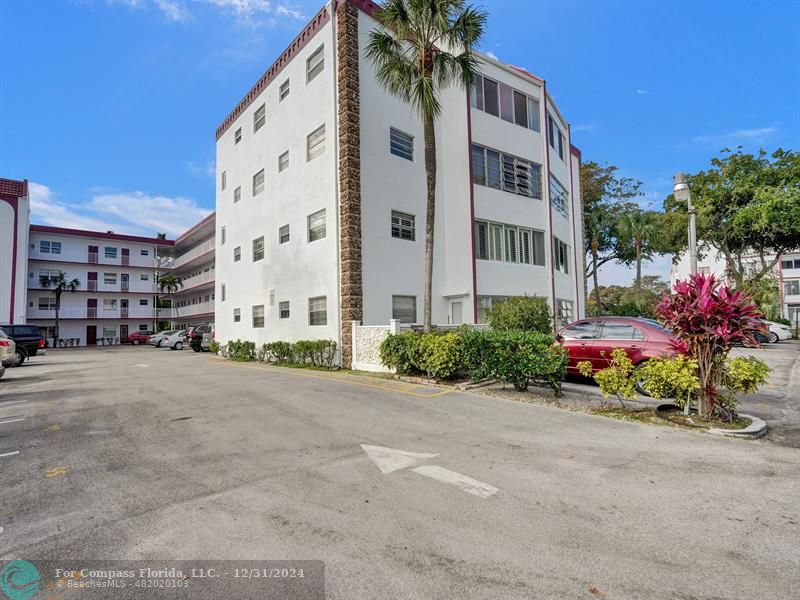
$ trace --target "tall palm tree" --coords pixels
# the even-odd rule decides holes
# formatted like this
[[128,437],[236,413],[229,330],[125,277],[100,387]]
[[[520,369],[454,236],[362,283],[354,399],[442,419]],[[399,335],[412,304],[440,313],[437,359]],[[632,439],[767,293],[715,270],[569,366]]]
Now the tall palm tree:
[[374,16],[384,28],[370,31],[366,55],[375,64],[377,80],[388,92],[409,103],[422,119],[424,135],[424,154],[427,190],[424,272],[425,279],[423,324],[425,332],[431,330],[431,308],[437,161],[434,124],[442,109],[439,98],[441,90],[453,84],[468,90],[472,85],[478,72],[479,62],[474,49],[483,34],[487,16],[485,12],[466,4],[465,0],[387,0]]
[[643,249],[644,244],[655,241],[659,234],[658,225],[652,213],[640,211],[627,213],[622,216],[618,225],[621,236],[634,242],[635,250],[636,269],[635,290],[635,301],[637,308],[640,308],[641,286],[641,268]]
[[53,290],[56,299],[55,312],[55,322],[53,344],[53,348],[57,347],[57,342],[59,335],[59,316],[62,292],[67,291],[73,294],[80,285],[79,279],[75,278],[68,280],[65,272],[59,271],[56,275],[40,276],[40,283],[41,287]]
[[183,287],[182,278],[172,274],[167,274],[159,277],[158,283],[160,292],[164,293],[165,292],[170,295],[170,301],[171,307],[175,308],[176,321],[178,318],[178,309],[174,300],[174,295],[179,289]]
[[589,245],[592,258],[592,266],[591,270],[593,282],[593,291],[595,298],[595,310],[596,316],[601,316],[602,312],[602,305],[598,279],[599,269],[599,249],[605,238],[606,240],[613,225],[611,216],[609,212],[604,210],[596,210],[586,215],[585,224],[586,230],[585,234],[589,241]]

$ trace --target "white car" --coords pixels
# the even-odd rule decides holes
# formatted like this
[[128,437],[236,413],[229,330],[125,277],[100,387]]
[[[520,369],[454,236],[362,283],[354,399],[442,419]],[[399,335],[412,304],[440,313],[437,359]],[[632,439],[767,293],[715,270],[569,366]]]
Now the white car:
[[790,326],[776,322],[766,321],[769,330],[768,334],[769,342],[776,343],[779,341],[789,339],[792,337]]
[[167,337],[177,332],[174,330],[165,330],[157,333],[151,336],[148,340],[148,344],[160,348],[164,338],[166,335]]
[[16,351],[16,345],[14,340],[8,337],[4,331],[0,330],[0,379],[4,374],[6,368],[16,365],[17,360]]
[[186,343],[186,331],[184,330],[171,332],[170,335],[162,335],[160,347],[167,347],[173,350],[182,350]]

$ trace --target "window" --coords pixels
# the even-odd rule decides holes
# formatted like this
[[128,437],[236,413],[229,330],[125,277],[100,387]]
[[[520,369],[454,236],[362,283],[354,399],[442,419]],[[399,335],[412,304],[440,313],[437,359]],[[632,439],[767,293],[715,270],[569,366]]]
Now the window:
[[263,168],[253,176],[252,189],[252,195],[255,196],[262,192],[265,186],[265,172]]
[[220,230],[220,245],[224,245],[226,242],[226,227],[222,226]]
[[548,116],[548,138],[550,146],[557,151],[560,158],[564,161],[564,147],[565,139],[563,134],[560,129],[556,124],[552,117]]
[[62,246],[61,242],[53,241],[47,241],[43,240],[39,242],[39,252],[43,254],[61,254]]
[[782,261],[782,268],[789,269],[800,269],[800,259],[787,259]]
[[545,266],[544,232],[523,227],[478,221],[475,222],[476,259],[500,261]]
[[236,324],[237,323],[241,321],[241,312],[240,308],[234,308],[233,311],[233,320]]
[[800,295],[800,280],[793,280],[789,281],[784,281],[784,295]]
[[278,157],[278,169],[280,173],[289,167],[289,151],[287,150]]
[[595,339],[597,324],[591,321],[576,323],[576,324],[562,331],[560,335],[565,339]]
[[221,189],[223,192],[226,188],[226,171],[221,172]]
[[564,161],[564,141],[565,139],[562,133],[559,128],[558,135],[558,154],[560,159]]
[[110,325],[104,325],[103,328],[103,337],[108,338],[112,338],[116,337],[116,326]]
[[148,299],[144,298],[146,299],[140,299],[139,301],[139,305],[142,306],[148,306],[149,302]]
[[307,136],[307,162],[321,155],[325,149],[325,126],[324,124]]
[[326,217],[325,208],[312,214],[307,217],[308,233],[308,242],[312,242],[326,237]]
[[141,250],[140,251],[140,255],[143,256],[149,256],[149,250],[143,249]]
[[233,201],[235,203],[239,202],[241,198],[241,186],[237,186],[234,190]]
[[266,115],[266,111],[265,104],[262,104],[255,112],[253,117],[254,121],[253,129],[254,133],[258,131],[265,123]]
[[314,326],[318,326],[327,325],[327,298],[323,296],[321,297],[309,298],[309,325]]
[[548,135],[549,145],[555,149],[555,139],[554,135],[555,125],[553,119],[548,115],[547,119],[548,125]]
[[264,305],[253,305],[252,308],[252,324],[253,328],[264,328]]
[[416,323],[417,319],[416,304],[416,296],[408,296],[392,295],[392,318],[398,320],[403,323]]
[[706,266],[704,267],[699,267],[698,269],[698,273],[704,275],[710,275],[711,271],[710,267]]
[[474,183],[529,197],[542,199],[541,178],[541,165],[515,156],[490,149],[474,143],[472,147],[473,169],[473,179]]
[[391,216],[391,233],[392,237],[411,241],[415,241],[415,216],[406,214],[395,211],[392,211]]
[[551,173],[550,178],[550,188],[551,204],[553,208],[565,217],[568,217],[568,206],[569,200],[567,191],[563,185]]
[[226,299],[226,286],[223,282],[220,286],[220,290],[221,302],[224,302]]
[[104,250],[104,254],[105,258],[110,259],[116,259],[118,254],[118,249],[115,247],[105,247]]
[[283,101],[289,95],[290,91],[290,79],[286,79],[281,85],[279,89],[279,101]]
[[140,275],[140,280],[143,281],[149,281],[149,275],[145,274],[141,274],[143,275]]
[[311,82],[316,76],[324,70],[324,46],[320,46],[307,60],[306,69],[307,67],[307,83]]
[[117,300],[115,299],[104,299],[103,302],[103,310],[105,311],[116,310],[117,306]]
[[265,255],[264,242],[264,236],[260,236],[252,241],[252,259],[254,263],[263,259]]
[[235,130],[234,135],[234,143],[237,144],[241,141],[242,137],[242,131],[241,127]]
[[641,340],[645,339],[643,333],[637,328],[630,324],[611,321],[606,321],[603,324],[599,339],[632,340]]
[[563,273],[568,274],[569,272],[569,246],[557,238],[554,237],[555,268]]
[[394,128],[390,128],[390,153],[410,161],[413,161],[413,151],[414,137]]
[[279,228],[279,244],[286,243],[290,241],[290,229],[289,224],[285,224]]
[[504,301],[507,297],[499,296],[477,296],[478,306],[478,323],[488,323],[488,311],[495,305]]
[[38,300],[38,310],[43,311],[54,311],[56,307],[56,301],[55,297],[39,297]]
[[499,83],[484,76],[478,75],[474,85],[470,92],[470,99],[471,105],[479,110],[499,117],[511,123],[536,131],[541,131],[539,101],[503,83]]
[[564,326],[572,322],[574,319],[573,302],[568,300],[558,299],[557,302],[557,316],[559,323],[559,325]]
[[39,269],[38,273],[39,275],[39,281],[41,282],[42,279],[48,279],[48,280],[53,278],[58,277],[61,271],[57,270],[43,269]]
[[239,262],[241,258],[241,248],[242,247],[238,246],[233,249],[233,261],[235,262]]
[[147,324],[139,324],[138,329],[142,332],[148,332],[150,331]]
[[115,273],[104,273],[104,284],[109,285],[116,285],[117,283],[117,274]]
[[279,319],[285,319],[290,317],[290,301],[283,301],[279,303]]

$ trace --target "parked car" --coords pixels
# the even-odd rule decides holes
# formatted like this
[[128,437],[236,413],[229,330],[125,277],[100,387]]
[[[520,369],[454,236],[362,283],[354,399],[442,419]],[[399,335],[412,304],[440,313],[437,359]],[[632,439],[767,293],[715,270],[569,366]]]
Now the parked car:
[[211,325],[210,332],[204,333],[202,339],[201,346],[201,350],[205,352],[209,352],[211,343],[215,341],[215,326]]
[[148,344],[155,346],[156,348],[160,348],[165,336],[168,337],[177,331],[175,330],[167,330],[158,332],[151,336],[148,340]]
[[[636,367],[651,358],[666,356],[675,356],[678,352],[673,348],[674,337],[670,331],[654,320],[641,318],[609,316],[586,318],[563,327],[557,334],[557,339],[566,349],[568,353],[567,372],[574,375],[578,374],[577,364],[582,361],[590,362],[595,373],[609,365],[612,350],[619,347],[624,349]],[[637,383],[637,390],[641,393],[648,393]]]
[[211,332],[213,329],[213,324],[204,324],[187,330],[187,339],[191,348],[196,352],[202,351],[202,345],[204,334]]
[[772,344],[782,340],[791,339],[792,333],[790,326],[780,323],[770,321],[766,321],[769,331],[767,336]]
[[151,331],[136,331],[129,334],[127,338],[122,343],[129,343],[133,345],[145,344],[148,343],[149,339],[154,333]]
[[0,330],[0,379],[4,375],[6,368],[15,365],[17,361],[16,348],[15,342],[2,330]]
[[13,325],[0,325],[0,327],[16,344],[15,352],[17,356],[16,366],[21,366],[30,356],[35,356],[39,353],[44,354],[45,340],[39,327],[35,325],[28,325],[17,324]]
[[185,330],[171,332],[171,335],[163,335],[160,347],[167,347],[173,350],[182,350],[186,342],[186,334]]

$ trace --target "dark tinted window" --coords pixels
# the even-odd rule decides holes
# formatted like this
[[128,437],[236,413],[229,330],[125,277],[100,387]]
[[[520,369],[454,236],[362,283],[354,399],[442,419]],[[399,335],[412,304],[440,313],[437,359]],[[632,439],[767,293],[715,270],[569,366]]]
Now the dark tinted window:
[[24,336],[41,336],[40,328],[38,326],[28,325],[16,325],[12,326],[4,326],[3,328],[9,336],[13,337]]
[[596,322],[580,322],[565,329],[561,332],[561,336],[565,339],[593,339],[596,326]]
[[635,340],[640,340],[644,339],[644,335],[640,330],[629,324],[625,323],[609,322],[605,322],[599,339]]

